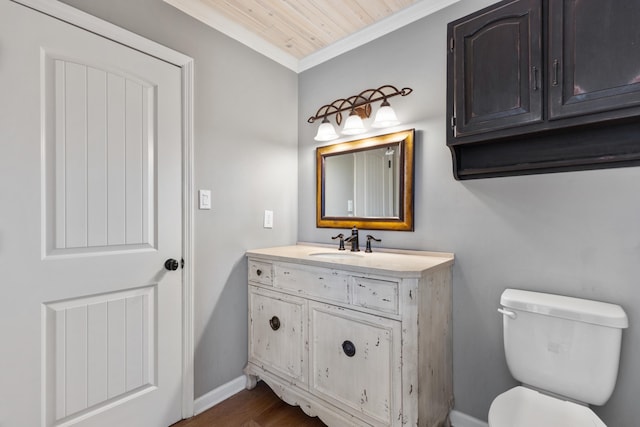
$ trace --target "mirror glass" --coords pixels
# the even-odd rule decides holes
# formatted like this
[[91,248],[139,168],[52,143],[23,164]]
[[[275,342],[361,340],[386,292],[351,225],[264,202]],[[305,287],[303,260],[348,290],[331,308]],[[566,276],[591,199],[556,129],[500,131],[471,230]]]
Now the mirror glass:
[[317,148],[317,227],[350,228],[354,226],[365,229],[413,230],[413,151],[414,129]]

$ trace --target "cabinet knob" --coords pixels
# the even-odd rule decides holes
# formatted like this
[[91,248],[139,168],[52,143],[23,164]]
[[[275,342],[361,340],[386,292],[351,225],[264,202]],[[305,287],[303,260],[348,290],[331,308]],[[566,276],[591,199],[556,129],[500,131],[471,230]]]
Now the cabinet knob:
[[256,272],[257,276],[261,276],[262,275],[262,271],[261,269],[257,269]]
[[281,325],[279,318],[277,316],[273,316],[269,321],[270,327],[275,331],[279,329]]
[[342,348],[344,352],[348,357],[352,357],[356,354],[356,350],[355,346],[351,341],[347,340],[342,343]]

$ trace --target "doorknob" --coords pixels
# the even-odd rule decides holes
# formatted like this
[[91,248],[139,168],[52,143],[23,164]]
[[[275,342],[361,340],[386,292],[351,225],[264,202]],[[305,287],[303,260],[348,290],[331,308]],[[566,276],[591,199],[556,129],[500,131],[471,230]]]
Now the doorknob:
[[173,271],[177,270],[179,266],[179,262],[176,260],[172,258],[165,260],[164,266],[166,270]]

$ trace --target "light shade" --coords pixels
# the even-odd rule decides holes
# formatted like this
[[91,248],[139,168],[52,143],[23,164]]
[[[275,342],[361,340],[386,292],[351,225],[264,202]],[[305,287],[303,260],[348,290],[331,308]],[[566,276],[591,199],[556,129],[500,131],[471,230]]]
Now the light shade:
[[382,128],[387,127],[394,126],[400,123],[396,116],[395,112],[391,107],[389,103],[385,100],[381,105],[376,114],[372,127],[377,128]]
[[339,136],[336,132],[334,126],[325,118],[322,122],[318,129],[316,136],[315,135],[314,140],[319,141],[328,141],[339,138]]
[[353,135],[363,133],[366,131],[362,119],[353,111],[348,117],[345,122],[344,129],[343,127],[342,133],[346,135]]

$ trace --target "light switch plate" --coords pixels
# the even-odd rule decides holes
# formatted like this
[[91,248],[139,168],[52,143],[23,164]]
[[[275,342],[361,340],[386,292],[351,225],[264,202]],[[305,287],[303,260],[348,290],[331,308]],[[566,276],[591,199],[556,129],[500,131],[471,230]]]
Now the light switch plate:
[[269,210],[265,210],[264,213],[264,228],[273,228],[273,211]]
[[199,196],[199,209],[201,209],[205,210],[211,209],[211,190],[199,190],[198,194]]

